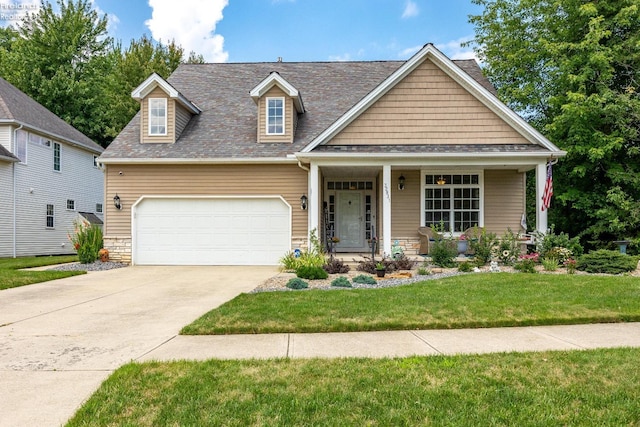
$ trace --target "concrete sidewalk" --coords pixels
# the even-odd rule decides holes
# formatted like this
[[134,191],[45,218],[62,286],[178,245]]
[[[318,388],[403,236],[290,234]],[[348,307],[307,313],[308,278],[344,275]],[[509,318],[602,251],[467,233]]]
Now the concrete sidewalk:
[[176,336],[161,346],[137,359],[138,361],[187,359],[202,360],[213,358],[230,359],[273,358],[352,357],[403,357],[417,355],[431,355],[478,354],[498,352],[518,352],[560,350],[577,350],[620,347],[640,347],[640,323],[620,323],[612,324],[499,328],[483,329],[392,331],[345,333],[281,334],[209,336]]

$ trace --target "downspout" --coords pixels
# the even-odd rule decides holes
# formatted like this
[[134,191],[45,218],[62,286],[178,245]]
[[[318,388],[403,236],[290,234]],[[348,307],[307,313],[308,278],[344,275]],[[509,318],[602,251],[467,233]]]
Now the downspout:
[[[13,206],[12,207],[13,211],[12,226],[13,239],[12,244],[12,257],[15,258],[17,257],[17,232],[16,209],[16,162],[13,162],[12,165],[13,190],[12,191]],[[17,139],[17,131],[23,128],[23,124],[20,124],[20,126],[14,130],[13,135],[12,147],[15,151],[15,146]]]

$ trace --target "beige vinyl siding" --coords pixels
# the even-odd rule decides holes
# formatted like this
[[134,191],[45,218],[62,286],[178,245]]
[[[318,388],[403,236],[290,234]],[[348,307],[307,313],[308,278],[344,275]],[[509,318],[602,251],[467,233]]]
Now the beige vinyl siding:
[[[168,98],[168,96],[160,87],[156,87],[150,94],[141,101],[141,142],[146,143],[175,143],[175,118],[176,112],[174,100]],[[153,136],[149,135],[149,110],[148,100],[151,98],[167,98],[167,134],[162,136]]]
[[[420,171],[392,171],[392,175],[391,179],[392,185],[391,197],[392,203],[392,222],[391,233],[393,237],[417,237],[417,230],[420,225],[421,188],[420,175]],[[401,191],[398,188],[398,179],[401,174],[405,177],[405,189]]]
[[176,115],[175,113],[175,140],[178,140],[180,137],[182,132],[187,125],[190,120],[192,116],[188,110],[178,103],[176,101],[175,106]]
[[[294,116],[296,115],[292,97],[288,96],[276,85],[264,94],[260,99],[258,103],[258,123],[257,136],[258,142],[272,143],[281,142],[292,143],[294,135]],[[282,135],[267,135],[266,128],[266,100],[271,97],[283,97],[285,110],[284,115],[285,122],[284,127],[285,133]]]
[[526,198],[526,174],[518,172],[514,170],[486,170],[484,176],[484,224],[486,229],[490,232],[494,232],[501,235],[509,228],[514,232],[521,231],[520,221],[525,210]]
[[307,173],[296,165],[108,165],[106,172],[106,197],[109,202],[117,192],[124,206],[121,211],[116,210],[112,202],[106,204],[106,219],[105,236],[131,236],[131,207],[142,195],[209,195],[222,196],[229,195],[238,196],[270,195],[282,196],[292,207],[292,238],[307,237],[307,212],[300,209],[300,197],[307,192]]
[[530,144],[525,139],[499,117],[430,61],[426,61],[399,83],[328,143],[329,145],[390,144],[431,144]]

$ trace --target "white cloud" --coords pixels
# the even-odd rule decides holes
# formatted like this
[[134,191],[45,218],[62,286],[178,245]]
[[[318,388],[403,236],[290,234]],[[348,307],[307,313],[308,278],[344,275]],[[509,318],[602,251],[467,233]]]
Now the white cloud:
[[436,44],[435,47],[441,51],[451,59],[457,60],[462,59],[474,59],[478,62],[480,62],[478,58],[472,48],[466,47],[462,47],[462,43],[468,42],[473,39],[473,36],[468,36],[440,44]]
[[223,10],[228,4],[228,0],[149,0],[149,5],[152,9],[152,17],[144,23],[149,29],[154,39],[165,43],[174,40],[184,48],[186,55],[191,51],[202,54],[207,62],[227,62],[229,53],[223,49],[224,37],[215,33],[217,23],[223,19]]
[[106,13],[97,5],[95,0],[91,0],[91,4],[93,9],[97,12],[99,17],[101,18],[106,15],[107,19],[107,31],[113,34],[117,28],[117,27],[120,22],[120,20],[117,15],[111,13],[109,14]]
[[418,15],[419,13],[419,9],[417,5],[414,1],[408,0],[407,1],[402,16],[403,19],[414,17]]
[[401,51],[397,56],[403,59],[406,59],[412,56],[416,53],[421,49],[423,48],[423,45],[417,45],[419,46],[415,46],[407,48]]
[[346,54],[339,55],[329,56],[329,61],[340,62],[344,62],[352,60],[351,59],[351,55],[348,53],[344,53]]

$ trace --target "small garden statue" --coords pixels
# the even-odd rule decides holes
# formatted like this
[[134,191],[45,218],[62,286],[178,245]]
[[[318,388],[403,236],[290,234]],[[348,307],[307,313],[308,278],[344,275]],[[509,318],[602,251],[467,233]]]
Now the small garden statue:
[[395,240],[393,245],[391,249],[391,252],[392,258],[396,259],[401,258],[403,254],[404,254],[403,249],[399,244],[398,240]]
[[491,261],[490,264],[490,272],[499,272],[501,271],[497,261]]

